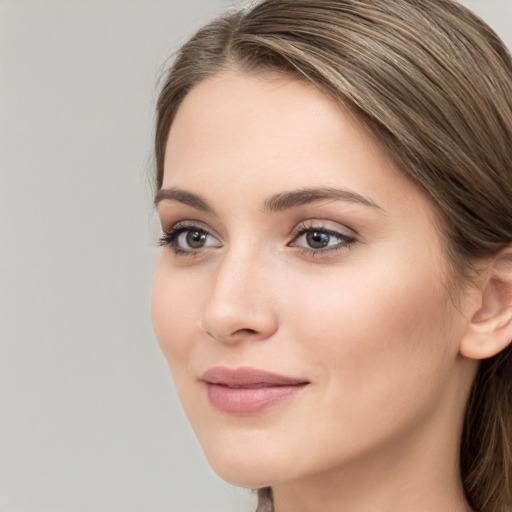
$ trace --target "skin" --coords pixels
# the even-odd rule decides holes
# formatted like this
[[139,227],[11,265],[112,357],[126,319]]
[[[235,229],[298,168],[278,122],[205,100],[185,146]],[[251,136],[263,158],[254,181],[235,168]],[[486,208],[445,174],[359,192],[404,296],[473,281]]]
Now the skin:
[[[178,197],[160,200],[158,210],[164,233],[177,224],[208,233],[204,247],[187,246],[187,231],[162,248],[153,291],[153,320],[157,338],[169,363],[186,412],[211,465],[225,480],[244,487],[273,486],[277,512],[335,511],[366,512],[466,510],[458,470],[458,450],[464,407],[478,363],[459,352],[480,298],[475,294],[463,293],[455,303],[449,284],[449,268],[432,206],[426,196],[403,175],[352,114],[307,83],[282,76],[258,76],[232,71],[200,83],[187,95],[179,109],[168,138],[163,189],[180,189],[198,195],[209,207],[209,212]],[[233,368],[248,366],[306,380],[310,383],[296,396],[255,414],[236,416],[218,411],[209,402],[201,374],[218,365]],[[264,204],[278,193],[326,187],[347,190],[368,199],[373,205],[336,198],[319,200],[276,211],[268,211]],[[297,234],[297,229],[329,230],[327,248],[314,251],[308,245],[307,233]]]

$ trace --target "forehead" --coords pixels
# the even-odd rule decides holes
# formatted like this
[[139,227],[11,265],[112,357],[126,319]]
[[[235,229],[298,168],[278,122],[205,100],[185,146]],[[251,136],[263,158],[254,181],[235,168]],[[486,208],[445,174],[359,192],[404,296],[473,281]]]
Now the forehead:
[[348,180],[351,185],[365,188],[369,193],[376,184],[377,177],[389,183],[403,179],[386,153],[376,144],[358,117],[339,103],[335,102],[309,83],[282,75],[260,77],[253,74],[229,72],[201,82],[186,96],[178,111],[168,137],[164,167],[164,187],[204,183],[211,185],[226,183],[232,184],[239,178],[248,191],[249,187],[268,188],[267,193],[275,192],[277,188],[303,185],[314,186],[339,186]]
[[250,74],[232,72],[219,75],[199,83],[186,97],[179,108],[168,137],[167,155],[177,156],[175,151],[184,148],[183,143],[192,144],[204,144],[208,142],[216,148],[225,147],[233,150],[259,146],[259,154],[276,156],[278,147],[283,153],[300,138],[307,138],[312,132],[317,130],[315,119],[325,122],[331,110],[337,111],[339,107],[332,103],[309,83],[290,78],[283,75],[265,75],[264,77]]

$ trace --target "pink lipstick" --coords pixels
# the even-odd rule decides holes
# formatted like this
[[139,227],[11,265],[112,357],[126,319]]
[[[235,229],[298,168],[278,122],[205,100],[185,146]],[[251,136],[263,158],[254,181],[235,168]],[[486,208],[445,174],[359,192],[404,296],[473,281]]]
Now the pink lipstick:
[[306,380],[289,377],[248,367],[242,367],[235,369],[220,366],[209,369],[202,375],[200,380],[205,382],[210,403],[219,411],[234,415],[247,415],[259,412],[279,402],[292,397],[301,391],[310,383]]

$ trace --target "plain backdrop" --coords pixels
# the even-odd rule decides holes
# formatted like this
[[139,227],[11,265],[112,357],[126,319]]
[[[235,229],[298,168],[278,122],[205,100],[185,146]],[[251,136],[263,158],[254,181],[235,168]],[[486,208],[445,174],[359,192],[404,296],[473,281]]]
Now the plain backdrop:
[[[236,2],[223,0],[0,0],[0,512],[246,512],[254,509],[254,495],[223,483],[209,468],[181,410],[167,367],[155,341],[150,322],[149,305],[151,282],[157,255],[157,224],[152,211],[148,174],[151,170],[151,138],[158,77],[171,53],[202,23]],[[512,47],[512,0],[466,0],[466,4],[482,15]]]

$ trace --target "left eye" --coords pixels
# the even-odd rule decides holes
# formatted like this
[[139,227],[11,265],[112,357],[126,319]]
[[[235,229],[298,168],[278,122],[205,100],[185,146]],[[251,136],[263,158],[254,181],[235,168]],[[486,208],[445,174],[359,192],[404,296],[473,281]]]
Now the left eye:
[[328,246],[338,242],[338,240],[330,234],[322,231],[310,231],[301,236],[304,240],[308,247],[314,249],[320,249],[324,248]]
[[320,228],[309,228],[303,230],[297,234],[293,243],[293,246],[299,247],[313,251],[328,250],[338,248],[345,247],[355,242],[355,238],[332,230]]
[[176,238],[175,242],[178,247],[182,249],[200,249],[216,245],[216,240],[207,232],[203,230],[197,229],[190,229],[181,232]]

